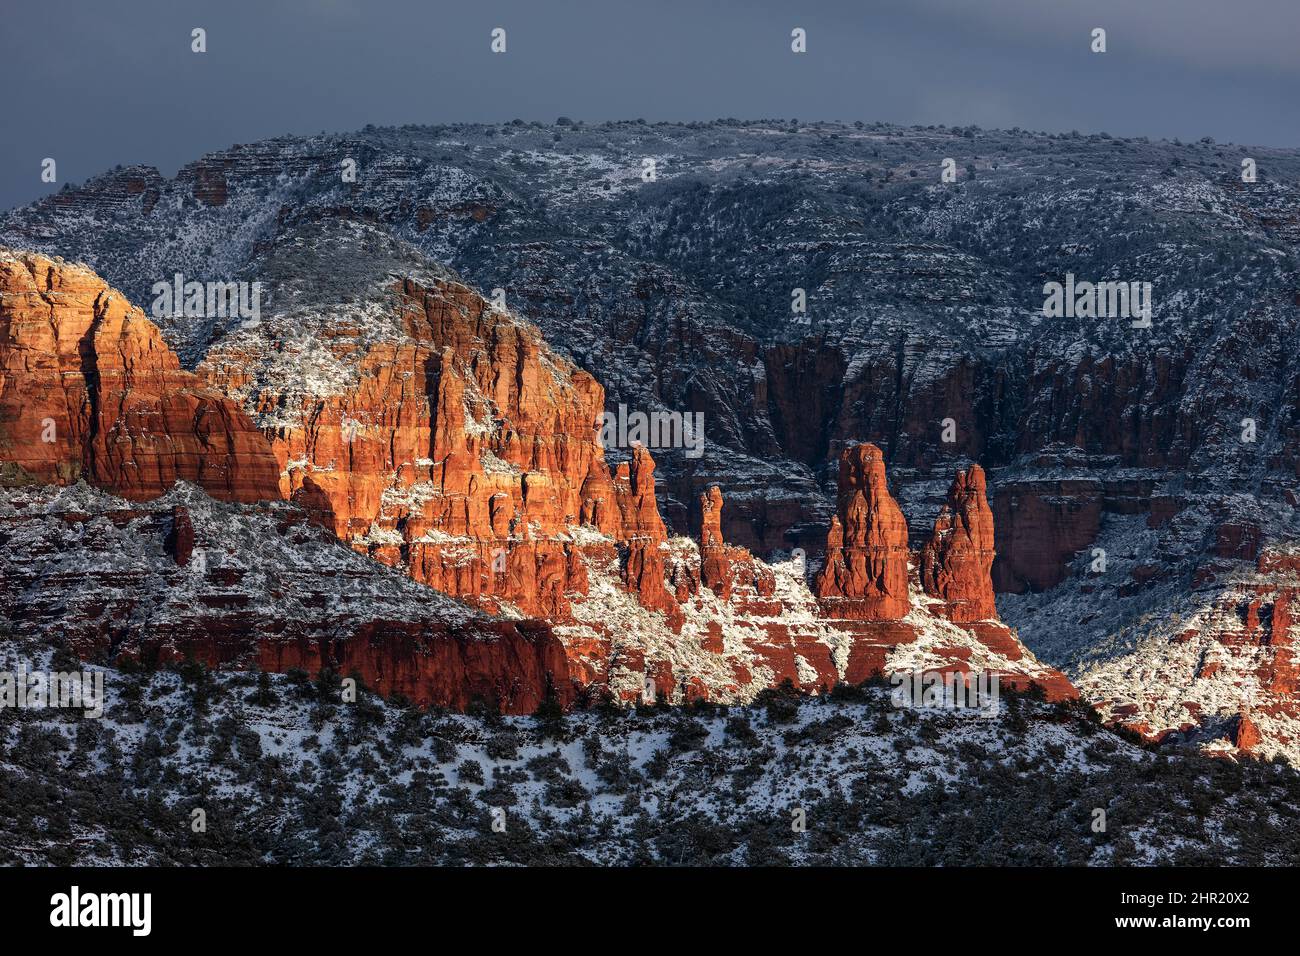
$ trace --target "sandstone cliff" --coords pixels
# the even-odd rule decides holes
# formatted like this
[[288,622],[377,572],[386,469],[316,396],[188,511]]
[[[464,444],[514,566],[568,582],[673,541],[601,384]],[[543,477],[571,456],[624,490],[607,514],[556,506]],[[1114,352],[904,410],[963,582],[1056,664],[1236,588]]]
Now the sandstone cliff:
[[240,502],[279,497],[276,461],[266,440],[237,405],[183,370],[153,323],[88,269],[34,254],[14,254],[0,250],[0,469],[0,479],[7,483],[67,484],[81,478],[124,497],[139,501],[159,496],[180,479],[193,481],[218,498]]

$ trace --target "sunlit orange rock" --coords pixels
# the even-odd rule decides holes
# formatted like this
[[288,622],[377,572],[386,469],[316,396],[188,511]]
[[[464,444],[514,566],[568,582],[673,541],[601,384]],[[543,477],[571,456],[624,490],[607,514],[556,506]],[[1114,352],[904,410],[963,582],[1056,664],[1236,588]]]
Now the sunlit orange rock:
[[181,367],[156,326],[87,268],[32,253],[15,254],[0,250],[0,476],[7,483],[71,484],[80,478],[132,501],[159,497],[181,478],[199,485],[215,498],[247,502],[279,497],[278,465],[265,438],[237,405]]
[[[639,444],[612,470],[598,436],[605,394],[594,378],[547,348],[538,332],[454,280],[394,280],[386,316],[341,311],[313,329],[305,377],[285,357],[304,329],[273,314],[218,341],[193,375],[182,371],[155,328],[84,270],[42,270],[15,259],[8,264],[17,293],[0,302],[7,329],[0,394],[5,423],[19,421],[21,409],[50,409],[66,444],[35,448],[31,429],[1,433],[23,439],[6,463],[7,478],[66,483],[86,474],[126,497],[150,497],[183,476],[226,498],[282,497],[376,564],[400,569],[415,580],[513,621],[466,634],[428,623],[364,620],[346,647],[295,646],[293,621],[277,622],[277,641],[258,648],[267,667],[353,666],[373,685],[424,702],[460,707],[476,696],[493,697],[515,713],[534,707],[547,679],[607,686],[624,699],[638,699],[646,675],[679,696],[748,695],[786,680],[812,692],[882,673],[896,650],[930,637],[909,615],[908,524],[888,489],[881,450],[867,443],[844,450],[826,560],[811,589],[787,567],[779,589],[777,570],[722,537],[723,489],[713,484],[702,494],[700,539],[670,538],[657,500],[654,457]],[[966,628],[965,640],[949,631],[929,654],[962,668],[980,644],[1013,665],[1025,658],[1016,636],[995,620],[990,583],[992,522],[980,469],[960,473],[920,562],[920,581],[943,615]],[[213,607],[165,642],[217,664],[240,643],[238,607]],[[188,513],[179,506],[168,520],[164,550],[186,568],[196,547]],[[1026,674],[1059,676],[1026,659]],[[584,608],[596,587],[607,604]]]
[[944,615],[958,624],[997,618],[997,613],[990,571],[995,557],[993,515],[985,497],[986,485],[984,472],[978,464],[972,464],[969,468],[958,473],[936,520],[932,537],[922,550],[920,558],[921,583],[926,593],[944,601]]
[[831,616],[867,620],[890,620],[902,618],[908,612],[908,550],[907,525],[899,506],[888,491],[882,452],[873,444],[861,444],[845,449],[840,458],[838,505],[828,535],[825,563],[816,580],[814,590]]

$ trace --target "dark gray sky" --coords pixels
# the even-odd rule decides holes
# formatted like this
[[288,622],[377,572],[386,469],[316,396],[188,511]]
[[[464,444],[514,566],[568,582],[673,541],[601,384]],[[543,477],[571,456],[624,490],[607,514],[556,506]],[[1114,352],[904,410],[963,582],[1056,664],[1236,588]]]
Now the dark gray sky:
[[[678,120],[775,117],[1006,127],[1192,139],[1204,136],[1251,145],[1300,146],[1300,0],[822,0],[816,3],[762,0],[178,0],[43,0],[6,6],[0,25],[0,88],[6,93],[7,115],[0,137],[0,210],[58,189],[39,180],[41,159],[55,157],[60,181],[80,182],[121,162],[155,165],[168,175],[206,151],[279,134],[353,130],[365,125],[556,118]],[[790,53],[790,30],[797,25],[808,30],[808,53]],[[1108,53],[1089,52],[1092,28],[1106,28]],[[490,53],[490,30],[507,29],[508,52]],[[190,52],[192,28],[206,28],[208,53]]]

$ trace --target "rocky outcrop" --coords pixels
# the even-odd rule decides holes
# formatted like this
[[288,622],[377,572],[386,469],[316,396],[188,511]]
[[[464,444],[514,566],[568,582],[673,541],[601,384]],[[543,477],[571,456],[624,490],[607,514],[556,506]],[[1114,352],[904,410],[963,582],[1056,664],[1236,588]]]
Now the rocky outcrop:
[[279,497],[278,468],[267,442],[237,405],[182,369],[154,324],[88,269],[26,252],[16,255],[0,250],[0,478],[6,483],[70,484],[81,478],[125,498],[144,501],[162,494],[178,480],[192,481],[220,499],[247,502]]
[[583,522],[612,537],[631,533],[661,542],[666,534],[654,508],[653,463],[646,454],[635,455],[616,480],[609,475],[593,425],[603,404],[603,391],[588,374],[548,353],[536,332],[453,281],[421,284],[406,279],[388,289],[389,332],[384,341],[369,341],[361,328],[336,320],[314,330],[321,345],[357,371],[341,384],[314,390],[282,375],[277,360],[289,331],[281,318],[269,317],[255,332],[234,336],[211,351],[199,370],[213,385],[244,396],[246,406],[264,426],[281,466],[283,495],[300,502],[324,525],[377,560],[406,567],[417,580],[493,609],[508,605],[530,615],[567,619],[567,595],[583,591],[583,561],[567,534]]
[[721,489],[715,485],[699,497],[702,514],[702,529],[700,537],[700,579],[703,586],[708,587],[726,601],[730,596],[731,563],[728,556],[728,550],[723,538],[721,522],[722,518],[723,501]]
[[627,544],[622,566],[622,581],[644,607],[664,614],[670,628],[677,630],[680,626],[680,616],[676,602],[665,583],[666,572],[665,555],[659,543],[647,537],[634,537]]
[[1237,749],[1244,753],[1252,753],[1262,743],[1262,736],[1258,727],[1248,714],[1244,712],[1238,715],[1235,724],[1230,731],[1230,738]]
[[344,675],[356,675],[364,684],[387,696],[398,692],[417,705],[464,710],[477,701],[508,714],[532,714],[550,689],[563,707],[574,701],[574,685],[568,680],[565,650],[544,621],[485,621],[464,629],[432,621],[414,622],[377,620],[360,625],[345,642],[298,641],[265,643],[260,646],[258,667],[279,672],[295,666],[315,674],[325,665]]
[[[1169,579],[1192,581],[1193,592],[1186,596],[1162,581],[1135,589],[1120,581],[1092,593],[1089,614],[1122,612],[1125,602],[1148,607],[1162,598],[1158,613],[1149,614],[1124,652],[1086,670],[1078,683],[1107,722],[1128,727],[1154,742],[1173,740],[1219,755],[1246,753],[1268,759],[1280,754],[1293,761],[1300,759],[1300,668],[1295,621],[1300,599],[1300,560],[1291,543],[1300,532],[1295,516],[1274,512],[1265,520],[1254,499],[1244,494],[1219,502],[1217,507],[1191,510],[1170,521],[1154,544],[1160,561],[1170,569]],[[1264,543],[1254,561],[1236,554],[1220,555],[1221,535],[1215,533],[1225,514],[1235,514],[1232,521],[1239,526],[1270,525],[1283,540]],[[1195,541],[1202,551],[1190,559],[1173,548],[1175,541]]]
[[357,554],[309,521],[300,508],[281,502],[252,506],[219,504],[192,486],[179,485],[154,502],[128,502],[80,484],[66,489],[33,487],[0,492],[0,618],[18,633],[59,642],[84,658],[117,665],[129,661],[154,666],[194,659],[213,667],[320,670],[329,667],[385,694],[400,693],[415,703],[463,709],[477,697],[510,713],[532,713],[551,684],[563,704],[573,699],[564,646],[544,621],[496,621]]
[[888,491],[882,452],[871,443],[847,447],[840,457],[838,504],[827,539],[825,563],[816,580],[815,591],[832,616],[869,620],[889,620],[903,617],[908,611],[908,532],[903,513]]
[[172,556],[178,566],[187,567],[193,555],[195,543],[195,532],[188,508],[178,504],[172,511],[171,525],[164,540],[164,550]]
[[[918,556],[916,577],[912,579],[906,525],[901,509],[889,493],[881,452],[873,444],[850,446],[841,454],[837,511],[828,534],[825,564],[814,582],[820,611],[846,640],[848,652],[843,678],[851,683],[900,670],[928,670],[965,673],[982,670],[996,675],[1001,685],[1022,688],[1038,684],[1052,701],[1074,698],[1079,694],[1064,674],[1035,660],[1013,632],[998,620],[990,574],[994,556],[994,527],[983,470],[975,464],[957,474],[937,519],[933,534]],[[942,626],[928,623],[933,617],[944,620]]]
[[619,464],[615,472],[614,487],[618,507],[622,518],[618,536],[625,539],[640,538],[655,542],[663,542],[667,535],[665,526],[659,512],[654,480],[655,462],[647,449],[639,445],[634,447],[630,460]]
[[655,463],[649,452],[639,445],[634,448],[630,460],[617,465],[613,483],[615,498],[621,518],[616,534],[625,544],[622,581],[644,606],[663,613],[671,630],[680,630],[681,616],[676,601],[666,586],[666,566],[663,545],[667,536],[666,529],[659,513],[654,480]]
[[997,618],[997,613],[992,584],[991,571],[995,555],[993,515],[985,497],[986,485],[984,472],[978,464],[972,464],[969,468],[958,473],[948,493],[948,498],[936,520],[932,537],[922,550],[920,558],[920,572],[922,587],[926,593],[941,600],[948,618],[958,624]]

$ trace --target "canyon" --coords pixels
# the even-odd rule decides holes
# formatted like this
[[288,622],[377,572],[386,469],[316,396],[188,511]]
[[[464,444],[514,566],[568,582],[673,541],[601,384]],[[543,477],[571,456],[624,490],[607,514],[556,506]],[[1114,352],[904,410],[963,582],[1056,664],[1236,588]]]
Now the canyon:
[[[95,344],[110,400],[85,409],[100,374],[67,339],[58,376],[11,355],[43,413],[3,422],[24,432],[23,463],[4,455],[5,482],[87,482],[139,505],[179,480],[236,509],[275,499],[381,571],[502,622],[542,621],[564,650],[563,678],[624,698],[743,700],[786,677],[811,690],[890,667],[982,665],[1053,681],[1046,660],[1109,720],[1162,745],[1298,760],[1286,560],[1300,534],[1300,366],[1296,365],[1300,158],[1291,150],[1257,150],[1259,182],[1241,183],[1238,145],[939,127],[733,120],[699,124],[635,123],[370,128],[343,136],[281,137],[213,152],[167,177],[145,166],[122,167],[0,217],[0,245],[86,263],[132,303],[178,271],[197,280],[263,282],[265,303],[257,326],[215,315],[160,316],[157,332],[177,364],[147,373],[110,319]],[[1152,283],[1150,328],[1103,318],[1042,316],[1042,284],[1069,274]],[[618,410],[705,417],[704,448],[599,448],[592,419]],[[949,155],[969,156],[968,175],[943,185],[930,174]],[[644,155],[665,157],[654,185],[634,175]],[[126,375],[135,376],[124,427],[112,432]],[[474,290],[502,289],[506,307],[489,308]],[[38,443],[48,417],[68,443]],[[356,181],[339,182],[341,158],[356,159]],[[805,290],[806,314],[789,316],[794,288]],[[123,466],[128,449],[148,465],[140,474]]]

